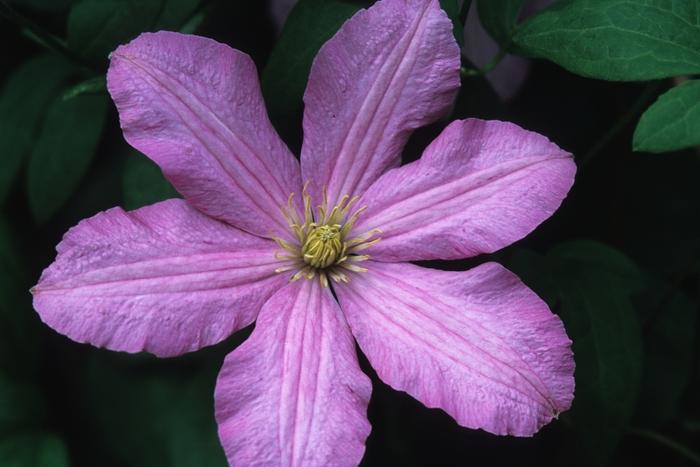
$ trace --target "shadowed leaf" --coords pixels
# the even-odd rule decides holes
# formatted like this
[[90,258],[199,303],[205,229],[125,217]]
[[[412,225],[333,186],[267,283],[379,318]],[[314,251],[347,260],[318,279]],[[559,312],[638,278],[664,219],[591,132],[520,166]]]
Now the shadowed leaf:
[[69,100],[58,99],[54,101],[47,114],[43,127],[34,147],[29,163],[27,177],[27,187],[30,206],[35,220],[40,223],[46,222],[68,199],[85,173],[92,159],[101,135],[107,106],[107,99],[103,96],[82,95]]
[[641,374],[642,346],[640,325],[629,297],[643,286],[643,277],[635,265],[621,253],[602,244],[588,241],[566,242],[554,248],[545,257],[528,251],[517,251],[511,263],[512,269],[539,294],[543,296],[564,322],[568,334],[572,340],[576,366],[576,385],[574,402],[570,413],[563,416],[571,419],[574,431],[566,457],[578,465],[596,465],[605,463],[615,448],[633,412],[638,394]]
[[0,204],[2,204],[11,187],[12,182],[19,172],[25,157],[29,152],[51,101],[55,97],[72,70],[68,63],[49,55],[29,60],[16,70],[9,78],[2,90],[0,98]]

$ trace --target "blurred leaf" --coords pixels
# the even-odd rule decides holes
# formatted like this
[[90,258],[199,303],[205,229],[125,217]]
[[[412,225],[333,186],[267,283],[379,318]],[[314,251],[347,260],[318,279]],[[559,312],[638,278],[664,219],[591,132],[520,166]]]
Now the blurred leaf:
[[180,360],[177,372],[163,371],[165,365],[158,361],[147,371],[139,370],[133,365],[119,366],[112,355],[95,354],[85,374],[86,383],[81,386],[89,390],[87,394],[87,407],[94,421],[98,424],[96,441],[100,443],[101,455],[119,460],[118,465],[128,465],[132,467],[149,467],[163,465],[177,467],[214,467],[227,465],[223,451],[218,440],[214,415],[213,393],[218,364],[205,368],[187,369]]
[[110,53],[119,45],[128,42],[142,32],[164,29],[177,30],[185,24],[198,7],[200,0],[83,0],[76,3],[71,9],[68,20],[68,46],[84,58],[99,61],[105,61]]
[[643,286],[643,277],[635,265],[621,253],[602,244],[588,241],[576,241],[562,244],[554,248],[544,257],[528,251],[519,251],[514,255],[511,266],[538,294],[542,294],[564,322],[568,334],[572,340],[576,364],[576,386],[574,402],[570,413],[563,415],[571,418],[575,432],[575,440],[567,451],[567,458],[580,465],[596,465],[604,463],[616,446],[635,406],[640,382],[642,354],[641,332],[635,311],[629,297]]
[[106,78],[104,75],[100,75],[81,82],[71,87],[62,94],[63,100],[68,100],[81,95],[107,94],[106,82]]
[[36,360],[39,350],[37,343],[36,328],[32,326],[32,321],[36,317],[30,305],[30,300],[28,276],[17,236],[9,222],[0,217],[0,371],[19,373],[26,375],[34,374],[37,369]]
[[477,4],[479,17],[483,26],[496,41],[503,46],[507,45],[510,41],[521,9],[525,0],[479,0]]
[[69,467],[67,450],[61,439],[54,435],[41,433],[16,435],[0,439],[0,464],[4,467]]
[[551,60],[570,71],[584,76],[609,80],[647,80],[700,72],[700,24],[697,20],[700,8],[697,1],[637,0],[563,0],[538,14],[517,28],[513,37],[519,53]]
[[283,125],[300,121],[303,95],[313,59],[320,48],[330,37],[334,35],[344,22],[360,9],[360,5],[342,0],[300,0],[295,6],[287,19],[279,39],[263,71],[261,81],[265,99],[271,118],[288,142],[289,140],[289,130]]
[[29,152],[51,99],[55,97],[60,87],[68,77],[71,71],[70,65],[59,58],[52,56],[43,56],[26,62],[11,75],[3,88],[0,100],[0,205],[4,202],[13,181],[20,169],[24,158]]
[[37,10],[46,11],[57,11],[65,9],[71,4],[72,0],[9,0],[10,4],[18,6],[32,8]]
[[453,27],[453,33],[460,48],[464,45],[464,25],[460,17],[460,6],[461,2],[458,0],[440,0],[441,8],[446,12],[452,23]]
[[193,34],[197,31],[209,14],[211,8],[203,8],[192,16],[179,28],[179,32],[186,34]]
[[144,155],[130,148],[126,161],[122,182],[124,198],[124,205],[125,209],[136,209],[151,204],[171,198],[180,197],[179,194],[165,178],[158,166]]
[[185,26],[187,23],[197,16],[196,12],[203,0],[162,0],[162,9],[153,27],[156,30],[167,29],[174,30],[178,30]]
[[673,151],[700,144],[700,80],[689,80],[673,88],[662,95],[658,99],[642,116],[634,133],[633,144],[635,151],[659,152]]
[[650,279],[640,302],[640,309],[646,313],[644,318],[645,336],[644,343],[645,351],[644,355],[645,359],[642,388],[638,408],[639,417],[648,424],[662,424],[679,415],[681,398],[688,386],[694,362],[694,353],[696,336],[697,314],[696,306],[682,290],[674,290],[674,285]]
[[85,173],[92,159],[101,135],[107,107],[107,99],[103,96],[93,96],[83,95],[70,100],[56,99],[47,113],[46,119],[29,161],[28,172],[28,197],[33,216],[38,223],[45,223],[68,199]]
[[8,303],[11,295],[15,293],[17,289],[21,287],[26,277],[26,272],[19,251],[16,238],[12,231],[9,222],[0,216],[0,307]]
[[68,466],[67,453],[65,447],[60,439],[53,435],[40,432],[46,418],[47,407],[44,398],[36,385],[14,381],[0,371],[0,466],[5,467],[59,467]]
[[[46,407],[43,397],[35,385],[26,383],[19,383],[10,379],[0,371],[0,440],[20,430],[30,430],[42,424],[45,417]],[[6,465],[0,462],[0,465]]]

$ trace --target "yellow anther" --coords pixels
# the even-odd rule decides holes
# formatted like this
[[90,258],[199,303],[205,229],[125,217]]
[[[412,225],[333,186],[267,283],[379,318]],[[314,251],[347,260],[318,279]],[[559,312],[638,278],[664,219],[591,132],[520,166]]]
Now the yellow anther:
[[358,254],[358,252],[376,244],[380,239],[376,236],[381,232],[376,228],[350,238],[351,231],[360,214],[365,210],[366,206],[353,209],[360,197],[344,195],[332,209],[328,203],[327,189],[322,190],[322,204],[316,207],[316,217],[312,208],[312,199],[307,190],[308,181],[302,189],[303,212],[298,212],[293,193],[288,199],[287,205],[282,209],[295,240],[291,241],[277,237],[273,237],[283,251],[276,253],[275,258],[283,262],[275,272],[295,271],[289,280],[294,281],[302,278],[313,279],[318,274],[320,283],[326,288],[331,280],[338,283],[350,281],[349,271],[360,273],[368,270],[355,264],[369,259],[369,255]]
[[325,268],[335,263],[338,258],[343,256],[345,248],[340,233],[340,225],[322,225],[320,226],[314,226],[307,236],[306,240],[302,247],[303,260],[312,267],[319,268]]

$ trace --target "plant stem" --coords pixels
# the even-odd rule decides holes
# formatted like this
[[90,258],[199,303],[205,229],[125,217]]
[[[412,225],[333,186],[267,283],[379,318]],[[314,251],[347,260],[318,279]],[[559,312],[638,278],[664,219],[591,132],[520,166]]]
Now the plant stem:
[[697,465],[700,465],[700,456],[692,450],[676,441],[656,432],[651,431],[638,428],[630,428],[629,432],[640,437],[653,441],[674,451],[678,454]]
[[476,68],[470,68],[462,67],[460,71],[463,78],[464,77],[471,77],[482,76],[487,74],[497,67],[507,53],[503,47],[486,66],[480,69]]
[[65,42],[22,15],[9,6],[5,0],[0,0],[0,16],[16,24],[22,28],[22,33],[31,40],[50,51],[63,56],[78,65],[84,68],[92,68],[66,46]]
[[593,159],[611,142],[618,133],[628,125],[630,121],[643,111],[649,104],[651,100],[656,94],[663,81],[655,81],[647,84],[646,86],[632,106],[622,116],[584,155],[577,159],[578,165],[581,170],[588,166]]

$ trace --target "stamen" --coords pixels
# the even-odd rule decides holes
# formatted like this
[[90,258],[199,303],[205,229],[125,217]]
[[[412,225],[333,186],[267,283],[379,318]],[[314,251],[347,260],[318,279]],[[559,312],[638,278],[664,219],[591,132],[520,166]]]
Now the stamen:
[[376,236],[382,232],[378,229],[374,229],[349,239],[348,236],[361,213],[365,211],[366,205],[353,210],[360,197],[343,195],[336,205],[329,209],[328,202],[328,193],[325,187],[322,192],[322,203],[316,207],[318,218],[314,218],[311,196],[308,192],[308,181],[302,188],[303,212],[303,220],[300,216],[295,205],[293,192],[289,197],[287,205],[281,209],[287,220],[295,241],[291,242],[278,237],[272,237],[284,251],[275,253],[275,258],[286,263],[275,269],[278,273],[296,271],[289,280],[296,281],[302,278],[313,279],[318,275],[322,287],[328,287],[331,279],[337,283],[349,283],[350,277],[345,271],[358,273],[367,272],[367,268],[354,264],[371,259],[369,255],[361,255],[357,253],[370,247],[380,241]]
[[359,244],[359,245],[353,247],[353,252],[356,252],[364,250],[378,243],[381,239],[382,238],[378,238],[371,241]]
[[346,263],[344,263],[339,266],[354,272],[366,272],[369,270],[366,268],[357,266],[357,265]]
[[297,267],[298,269],[298,265],[294,264],[295,265],[290,265],[276,268],[275,271],[276,273],[280,273],[296,269]]
[[370,259],[370,255],[352,255],[354,256],[346,257],[349,262],[360,262],[365,261]]

